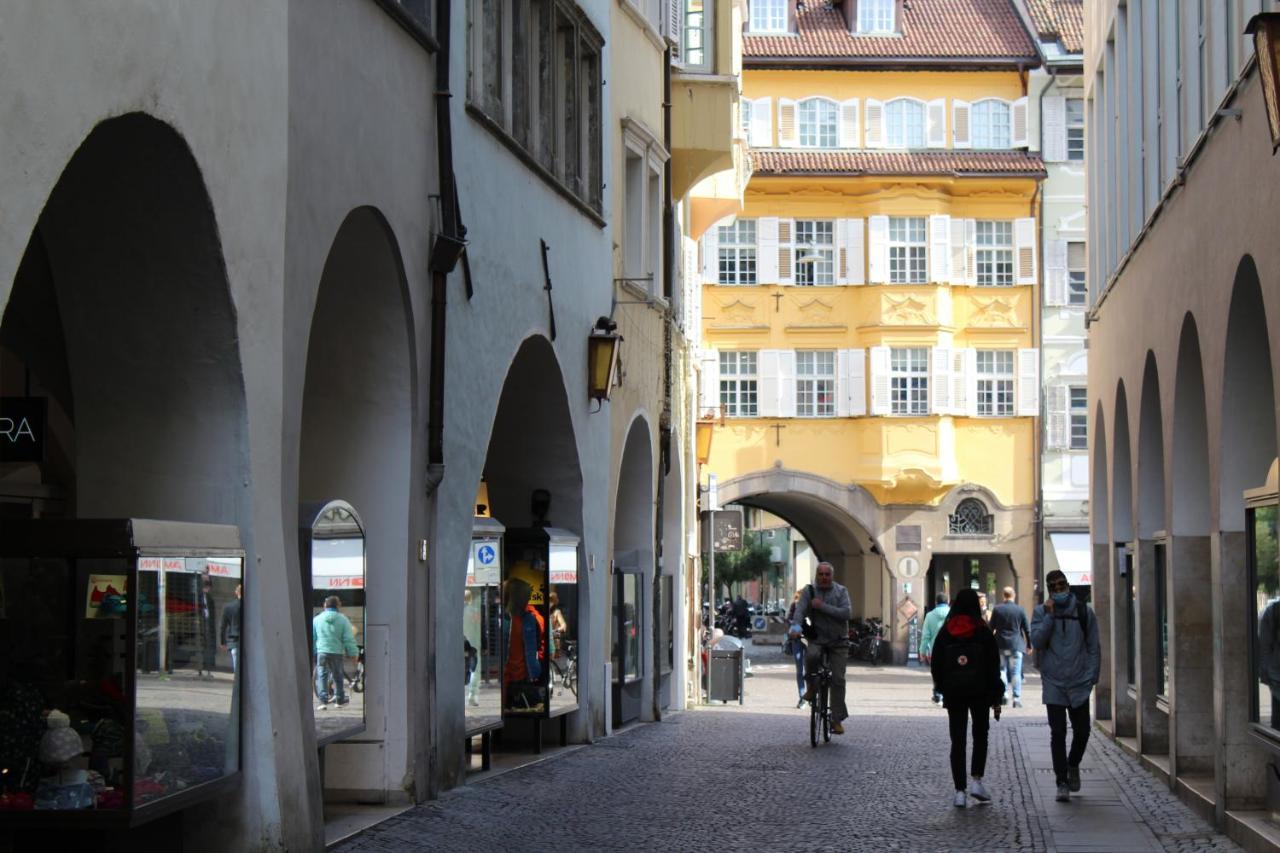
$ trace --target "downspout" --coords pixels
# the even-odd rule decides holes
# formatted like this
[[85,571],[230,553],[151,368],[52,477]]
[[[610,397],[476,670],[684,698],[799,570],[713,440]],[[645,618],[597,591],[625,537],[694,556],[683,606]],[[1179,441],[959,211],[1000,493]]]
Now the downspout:
[[[663,327],[663,396],[659,427],[659,452],[658,481],[656,487],[655,552],[656,558],[652,596],[654,616],[653,622],[653,671],[652,712],[654,721],[661,721],[662,626],[657,616],[662,612],[661,583],[664,567],[665,484],[671,465],[672,417],[672,325],[674,321],[674,257],[675,224],[670,154],[672,139],[671,114],[671,74],[672,52],[669,43],[664,53],[663,75],[663,144],[668,154],[663,171],[664,188],[662,282],[663,294],[667,301],[667,310],[661,312]],[[674,666],[670,677],[677,677]],[[673,618],[675,605],[673,589]]]
[[429,496],[435,493],[445,475],[443,435],[447,304],[446,293],[447,277],[461,259],[469,299],[471,291],[470,270],[465,254],[467,230],[462,223],[453,164],[450,104],[450,47],[451,39],[450,0],[437,0],[437,30],[439,46],[436,56],[436,87],[434,92],[437,136],[437,150],[441,213],[441,230],[435,237],[430,250],[431,296],[430,326],[431,330],[428,417],[428,461],[425,490]]

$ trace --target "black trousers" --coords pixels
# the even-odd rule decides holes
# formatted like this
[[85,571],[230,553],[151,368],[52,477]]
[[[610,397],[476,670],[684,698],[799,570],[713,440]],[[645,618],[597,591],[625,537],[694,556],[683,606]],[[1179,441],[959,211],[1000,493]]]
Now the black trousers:
[[[1048,718],[1051,730],[1051,750],[1054,773],[1058,783],[1066,783],[1068,768],[1078,766],[1082,759],[1089,739],[1090,717],[1088,700],[1080,705],[1069,708],[1064,705],[1047,704]],[[1072,742],[1069,755],[1066,748],[1066,735],[1068,716],[1072,731]]]
[[983,777],[988,750],[989,718],[990,707],[987,702],[977,701],[947,707],[949,722],[951,744],[950,761],[955,789],[959,791],[966,788],[965,760],[966,756],[966,731],[970,718],[972,718],[973,745],[970,772],[974,777]]

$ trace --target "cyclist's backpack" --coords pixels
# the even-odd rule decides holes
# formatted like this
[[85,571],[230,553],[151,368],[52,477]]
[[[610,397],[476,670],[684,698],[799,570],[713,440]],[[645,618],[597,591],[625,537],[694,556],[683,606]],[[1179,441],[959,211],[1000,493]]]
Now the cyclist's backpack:
[[943,696],[969,697],[977,697],[982,695],[984,691],[983,660],[984,648],[976,632],[971,637],[963,639],[952,637],[950,642],[945,645],[943,664],[944,672],[942,690]]
[[[814,626],[810,617],[807,614],[801,625],[802,635],[806,641],[812,641],[816,633],[816,627]],[[808,584],[807,589],[810,602],[815,594],[813,584]]]

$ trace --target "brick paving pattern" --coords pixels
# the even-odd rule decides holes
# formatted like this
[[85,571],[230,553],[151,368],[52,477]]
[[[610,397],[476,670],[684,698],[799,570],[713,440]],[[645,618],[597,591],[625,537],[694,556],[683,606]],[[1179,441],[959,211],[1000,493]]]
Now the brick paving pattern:
[[[1048,743],[1037,687],[1028,686],[1026,709],[1010,711],[993,726],[986,782],[994,797],[992,806],[953,808],[945,714],[928,701],[927,675],[917,669],[850,667],[851,718],[845,735],[813,750],[808,743],[807,712],[794,709],[795,686],[790,669],[773,650],[752,651],[756,676],[749,680],[746,706],[728,705],[673,714],[659,724],[642,725],[546,761],[475,782],[382,823],[336,847],[342,851],[531,851],[608,850],[679,851],[1029,851],[1078,849],[1037,802],[1028,742]],[[1090,745],[1089,773],[1114,775],[1126,793],[1125,804],[1166,851],[1237,850],[1100,735]],[[1065,807],[1084,808],[1086,801],[1079,799]]]

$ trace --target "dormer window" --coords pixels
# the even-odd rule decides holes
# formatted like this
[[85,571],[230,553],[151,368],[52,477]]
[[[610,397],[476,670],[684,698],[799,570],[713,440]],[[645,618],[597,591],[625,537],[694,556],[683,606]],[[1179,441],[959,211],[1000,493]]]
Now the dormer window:
[[749,15],[749,28],[752,33],[786,33],[787,29],[788,0],[750,0]]
[[857,0],[857,33],[862,34],[890,35],[896,32],[895,23],[895,10],[896,0]]

